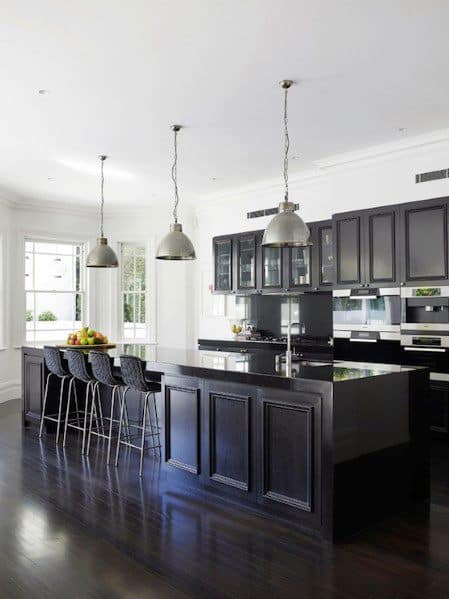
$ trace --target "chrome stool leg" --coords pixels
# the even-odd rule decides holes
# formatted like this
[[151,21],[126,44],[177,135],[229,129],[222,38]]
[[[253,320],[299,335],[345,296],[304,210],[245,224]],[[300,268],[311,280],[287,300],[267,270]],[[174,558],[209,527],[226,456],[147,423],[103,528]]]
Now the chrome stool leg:
[[109,466],[110,460],[111,447],[112,437],[112,429],[114,412],[115,398],[117,391],[119,394],[119,387],[115,384],[112,391],[110,416],[108,441],[107,456],[107,463]]
[[144,451],[145,440],[146,424],[146,420],[148,405],[148,398],[150,394],[147,392],[144,397],[143,407],[142,424],[141,449],[140,447],[140,459],[139,476],[142,476],[143,467]]
[[[73,376],[70,380],[69,384],[68,397],[64,427],[63,444],[63,449],[66,445],[66,441],[68,422],[69,417],[71,400],[72,396],[72,389],[75,384],[75,390],[76,388],[76,384]],[[76,395],[76,389],[75,391],[75,397]],[[76,400],[76,404],[77,406],[77,402]]]
[[85,452],[85,446],[87,426],[87,417],[89,409],[89,395],[92,394],[91,401],[94,402],[94,391],[93,386],[94,388],[93,382],[89,381],[86,388],[86,399],[84,417],[83,431],[82,442],[82,448],[81,453],[84,454]]
[[128,387],[126,387],[120,401],[120,407],[119,426],[117,444],[116,450],[115,465],[116,466],[118,465],[120,448],[121,440],[121,436],[122,426],[123,422],[124,408],[126,401],[126,396],[128,389]]
[[47,401],[48,392],[50,376],[51,378],[52,374],[53,373],[49,373],[47,377],[44,396],[43,404],[40,423],[39,434],[39,438],[41,438],[42,437],[43,427],[45,417],[45,413]]
[[60,394],[59,401],[58,418],[57,425],[56,440],[56,444],[57,444],[59,440],[61,421],[62,410],[63,398],[63,394],[65,383],[66,377],[62,377],[61,382]]

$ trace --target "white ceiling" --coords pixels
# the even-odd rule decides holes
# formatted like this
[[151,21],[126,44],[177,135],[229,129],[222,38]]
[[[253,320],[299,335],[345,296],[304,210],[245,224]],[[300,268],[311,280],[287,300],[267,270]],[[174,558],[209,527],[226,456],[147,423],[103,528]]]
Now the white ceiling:
[[[99,0],[2,0],[0,20],[0,76],[2,82],[0,136],[0,192],[3,197],[40,202],[64,202],[91,205],[98,201],[98,153],[110,155],[105,165],[107,206],[152,204],[171,198],[170,171],[172,140],[169,125],[177,121],[187,128],[180,133],[180,158],[179,173],[182,197],[190,201],[280,175],[282,144],[282,93],[276,83],[284,77],[299,81],[290,94],[291,155],[300,157],[290,163],[293,174],[328,156],[449,126],[449,35],[449,2],[442,0]],[[41,96],[38,89],[49,90]]]

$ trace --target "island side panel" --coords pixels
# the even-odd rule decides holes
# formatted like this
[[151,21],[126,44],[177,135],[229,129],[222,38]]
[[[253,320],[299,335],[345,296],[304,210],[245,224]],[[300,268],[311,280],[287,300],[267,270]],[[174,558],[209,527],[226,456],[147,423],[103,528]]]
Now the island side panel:
[[336,383],[334,390],[334,537],[339,538],[357,531],[384,517],[404,509],[416,502],[425,501],[428,482],[428,468],[429,460],[427,419],[425,415],[427,407],[428,373],[417,370]]

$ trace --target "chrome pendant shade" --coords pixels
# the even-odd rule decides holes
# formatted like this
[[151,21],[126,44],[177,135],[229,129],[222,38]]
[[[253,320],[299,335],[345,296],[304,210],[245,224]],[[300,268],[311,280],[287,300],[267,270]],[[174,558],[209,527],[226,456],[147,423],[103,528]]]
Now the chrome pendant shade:
[[312,245],[310,238],[310,231],[307,225],[298,214],[295,213],[295,204],[289,201],[288,176],[288,161],[289,141],[287,107],[287,98],[288,90],[294,82],[290,80],[284,80],[279,83],[284,90],[284,134],[285,140],[283,172],[285,189],[284,194],[285,200],[279,204],[279,212],[270,222],[265,230],[262,241],[262,245],[268,247],[302,247]]
[[177,135],[182,126],[173,124],[172,129],[174,133],[174,162],[172,168],[172,180],[174,185],[175,199],[173,211],[173,217],[174,221],[170,226],[170,231],[161,241],[157,249],[156,258],[162,260],[192,260],[196,259],[194,247],[188,236],[182,230],[182,226],[177,219],[177,208],[179,203],[179,199],[177,177]]
[[104,235],[103,226],[104,196],[104,181],[103,164],[107,157],[102,154],[99,158],[101,162],[101,193],[100,216],[100,235],[97,239],[97,244],[89,253],[86,260],[86,267],[97,268],[118,268],[118,260],[116,254],[108,244],[107,239]]
[[302,247],[312,245],[310,238],[310,231],[306,223],[294,212],[295,206],[292,202],[284,201],[279,204],[279,213],[271,220],[264,233],[263,238],[262,245],[269,247]]
[[192,243],[188,237],[182,231],[182,225],[179,223],[170,224],[170,231],[161,241],[158,247],[157,254],[157,259],[172,260],[192,260],[196,258],[195,251]]

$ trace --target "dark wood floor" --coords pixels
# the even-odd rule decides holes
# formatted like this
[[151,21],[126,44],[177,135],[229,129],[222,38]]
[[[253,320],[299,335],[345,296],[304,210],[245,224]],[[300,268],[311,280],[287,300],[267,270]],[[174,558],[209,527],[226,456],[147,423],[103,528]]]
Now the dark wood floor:
[[350,540],[334,546],[314,540],[242,510],[209,501],[187,486],[180,487],[176,478],[159,471],[158,464],[148,460],[146,474],[142,482],[137,475],[137,460],[134,454],[123,460],[118,469],[105,467],[103,446],[95,447],[89,459],[80,457],[77,437],[71,437],[67,450],[55,449],[54,436],[39,441],[35,428],[22,431],[19,401],[0,405],[0,598],[80,597],[134,598],[159,597],[261,597],[397,599],[449,598],[449,447],[444,444],[434,444],[432,462],[432,500],[430,515],[406,515],[392,519]]

